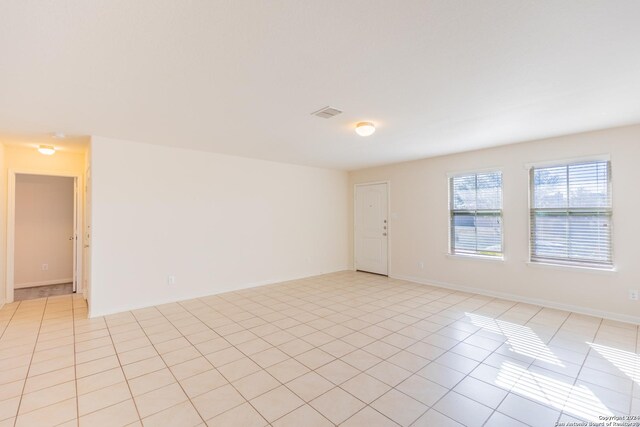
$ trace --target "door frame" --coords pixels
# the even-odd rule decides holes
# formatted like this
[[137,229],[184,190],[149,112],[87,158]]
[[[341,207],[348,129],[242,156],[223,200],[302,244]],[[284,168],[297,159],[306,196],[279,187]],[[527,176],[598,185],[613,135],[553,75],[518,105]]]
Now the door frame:
[[75,292],[82,292],[82,284],[79,278],[82,277],[82,252],[78,249],[82,247],[83,237],[82,229],[83,217],[83,205],[79,189],[83,186],[82,174],[71,171],[51,171],[20,169],[9,169],[8,174],[7,211],[7,224],[6,279],[5,299],[6,303],[10,303],[14,301],[15,245],[15,214],[16,180],[16,175],[30,175],[64,177],[74,178],[74,235],[73,262],[74,268],[73,275]]
[[389,180],[383,181],[376,181],[354,184],[353,191],[353,271],[357,271],[357,241],[356,243],[357,235],[356,227],[357,209],[357,188],[372,185],[386,184],[387,189],[387,273],[386,277],[391,277],[391,247],[390,242],[392,234],[391,231],[391,189]]
[[83,268],[80,272],[81,287],[84,299],[89,303],[90,300],[91,280],[90,276],[91,272],[91,239],[92,235],[91,224],[91,166],[86,166],[83,185],[81,190],[83,199],[83,208],[82,224],[79,228],[82,230],[81,241],[78,247],[81,251],[81,256]]

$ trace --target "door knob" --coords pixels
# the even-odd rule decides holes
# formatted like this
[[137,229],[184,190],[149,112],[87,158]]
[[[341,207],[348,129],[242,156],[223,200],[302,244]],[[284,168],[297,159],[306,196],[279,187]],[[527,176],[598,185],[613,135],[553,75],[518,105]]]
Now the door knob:
[[387,236],[387,233],[385,232],[384,231],[383,236]]

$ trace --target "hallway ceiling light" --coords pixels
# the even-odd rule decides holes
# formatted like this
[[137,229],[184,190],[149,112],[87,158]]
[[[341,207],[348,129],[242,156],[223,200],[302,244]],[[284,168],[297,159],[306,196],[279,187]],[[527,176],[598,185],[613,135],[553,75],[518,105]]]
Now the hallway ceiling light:
[[358,135],[363,136],[363,137],[372,135],[375,131],[375,127],[373,123],[369,122],[361,122],[356,125],[356,126],[355,130]]
[[54,146],[48,145],[41,145],[38,148],[38,150],[41,154],[46,155],[51,155],[55,154],[56,151]]

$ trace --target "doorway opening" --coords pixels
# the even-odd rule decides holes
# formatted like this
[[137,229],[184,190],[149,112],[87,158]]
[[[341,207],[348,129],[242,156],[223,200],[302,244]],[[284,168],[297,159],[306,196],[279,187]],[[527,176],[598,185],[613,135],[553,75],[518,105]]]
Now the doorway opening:
[[78,176],[73,176],[11,172],[9,178],[9,205],[7,283],[7,302],[70,294],[78,291],[78,270],[80,265],[78,257]]

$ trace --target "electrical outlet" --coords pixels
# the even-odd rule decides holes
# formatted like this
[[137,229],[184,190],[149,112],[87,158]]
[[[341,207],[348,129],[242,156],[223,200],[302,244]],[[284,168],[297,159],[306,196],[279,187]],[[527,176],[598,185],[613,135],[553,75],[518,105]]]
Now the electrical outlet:
[[637,301],[639,298],[639,291],[637,290],[629,290],[629,299],[632,300]]
[[43,271],[47,271],[48,269],[48,264],[42,264],[41,269]]
[[418,265],[420,269],[424,269],[424,262],[422,261],[421,260],[418,264]]
[[167,278],[167,284],[170,286],[175,286],[176,284],[176,277],[173,275],[169,275]]

